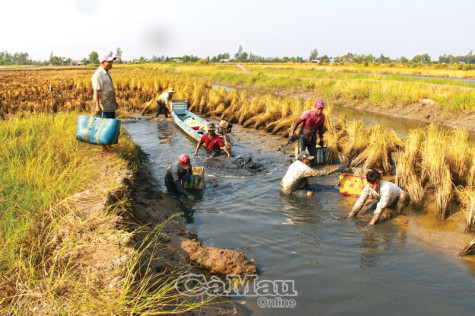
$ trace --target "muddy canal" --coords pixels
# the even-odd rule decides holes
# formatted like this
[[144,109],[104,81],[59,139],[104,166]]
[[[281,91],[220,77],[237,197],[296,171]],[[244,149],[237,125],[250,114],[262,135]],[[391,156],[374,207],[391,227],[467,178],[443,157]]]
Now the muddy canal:
[[386,222],[366,230],[364,219],[342,219],[349,211],[355,199],[339,195],[336,174],[311,180],[312,185],[318,193],[309,199],[288,199],[280,196],[279,183],[289,165],[285,155],[276,150],[284,141],[275,136],[237,126],[233,130],[234,146],[233,155],[251,156],[253,161],[264,166],[258,170],[236,170],[231,164],[232,159],[224,158],[206,159],[202,151],[199,157],[193,157],[195,143],[175,126],[171,119],[159,121],[140,119],[123,124],[133,139],[148,155],[153,172],[164,190],[163,176],[166,167],[182,153],[190,155],[193,165],[206,167],[206,187],[197,202],[185,202],[188,209],[186,219],[189,229],[198,233],[200,240],[209,245],[243,251],[248,258],[254,258],[260,271],[259,280],[291,280],[295,283],[296,305],[293,309],[263,308],[262,301],[250,296],[235,298],[241,303],[243,314],[262,315],[324,315],[341,314],[364,315],[378,314],[391,315],[473,315],[475,308],[475,269],[459,258],[436,251],[391,222]]

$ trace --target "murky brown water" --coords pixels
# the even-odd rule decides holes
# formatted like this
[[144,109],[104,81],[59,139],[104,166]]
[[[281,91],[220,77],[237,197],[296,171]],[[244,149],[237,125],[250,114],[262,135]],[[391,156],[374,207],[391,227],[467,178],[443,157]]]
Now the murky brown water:
[[[297,292],[295,308],[262,308],[258,297],[244,296],[236,298],[243,313],[255,315],[326,315],[341,314],[364,315],[373,314],[396,315],[472,315],[475,308],[475,301],[472,294],[475,290],[475,270],[470,263],[443,251],[439,251],[413,235],[403,223],[386,222],[367,230],[365,219],[344,219],[356,199],[339,195],[337,175],[312,179],[311,184],[317,192],[311,199],[291,199],[282,197],[279,191],[279,184],[289,165],[285,155],[277,151],[278,146],[286,142],[278,137],[237,126],[233,129],[235,142],[234,155],[251,155],[253,160],[265,164],[265,171],[256,174],[228,175],[229,160],[225,158],[207,160],[202,153],[198,158],[192,156],[196,144],[176,127],[172,121],[158,121],[138,120],[124,124],[135,142],[147,153],[155,175],[164,189],[163,176],[166,167],[182,153],[190,154],[194,166],[206,166],[206,187],[195,203],[185,202],[189,210],[186,217],[189,229],[198,233],[200,240],[209,245],[240,250],[249,258],[254,258],[260,271],[259,280],[293,280]],[[399,123],[399,128],[404,131],[405,123]]]

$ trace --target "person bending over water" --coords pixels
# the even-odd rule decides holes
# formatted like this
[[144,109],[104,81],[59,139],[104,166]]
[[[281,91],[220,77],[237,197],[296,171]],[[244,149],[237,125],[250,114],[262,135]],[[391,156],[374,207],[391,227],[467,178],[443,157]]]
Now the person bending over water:
[[375,209],[373,217],[369,224],[374,225],[378,222],[382,214],[387,207],[396,206],[398,215],[404,207],[408,204],[409,200],[408,194],[392,182],[381,180],[381,176],[379,172],[373,169],[367,173],[366,177],[368,184],[365,185],[359,198],[354,205],[348,217],[349,218],[353,217],[359,213],[370,196],[376,200],[376,201],[370,204],[367,209]]
[[309,197],[313,196],[313,192],[309,190],[308,177],[315,177],[327,175],[335,172],[339,172],[343,170],[342,166],[335,167],[331,170],[327,169],[322,169],[318,170],[312,169],[309,165],[311,161],[314,157],[310,155],[308,151],[304,150],[299,153],[298,160],[292,163],[280,184],[281,192],[284,194],[304,197],[305,196]]
[[178,163],[172,163],[167,169],[165,173],[165,183],[169,193],[175,195],[179,196],[181,194],[186,196],[189,200],[194,201],[195,199],[193,195],[185,189],[182,185],[182,180],[191,173],[192,168],[189,156],[185,154],[181,154],[178,159]]

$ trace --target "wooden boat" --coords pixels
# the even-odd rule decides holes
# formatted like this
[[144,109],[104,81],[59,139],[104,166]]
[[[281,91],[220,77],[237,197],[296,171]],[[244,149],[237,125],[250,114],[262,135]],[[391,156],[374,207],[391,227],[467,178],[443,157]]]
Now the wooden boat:
[[[189,136],[198,142],[200,141],[202,136],[206,131],[207,126],[209,122],[188,110],[188,102],[184,100],[173,100],[171,106],[172,110],[171,114],[173,118],[175,123]],[[223,139],[228,150],[232,147],[232,142],[229,135],[220,135]]]

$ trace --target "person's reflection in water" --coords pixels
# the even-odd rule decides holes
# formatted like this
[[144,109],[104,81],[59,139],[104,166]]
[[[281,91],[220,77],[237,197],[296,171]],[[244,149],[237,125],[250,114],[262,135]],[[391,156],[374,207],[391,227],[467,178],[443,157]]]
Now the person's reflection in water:
[[307,199],[303,199],[293,196],[285,195],[281,195],[282,212],[287,219],[288,223],[294,225],[302,225],[319,223],[320,219],[318,211],[316,211],[316,198]]
[[193,201],[186,200],[186,201],[179,200],[180,204],[179,211],[181,212],[186,224],[190,224],[194,223],[194,209],[196,202],[202,200],[203,196],[203,190],[195,189],[188,189],[193,195],[196,199]]
[[406,243],[406,234],[396,226],[392,225],[385,225],[376,229],[365,225],[358,221],[355,225],[361,232],[361,239],[360,248],[361,262],[360,267],[367,269],[369,269],[377,267],[381,254],[390,250],[393,246],[395,237],[397,240],[397,244]]
[[160,145],[161,144],[173,145],[174,143],[174,139],[173,135],[170,130],[172,129],[171,125],[173,122],[162,121],[158,121],[157,124],[157,128],[158,132],[157,132]]
[[[193,207],[194,203],[195,202],[188,203],[186,204],[182,201],[180,201],[180,212],[181,212],[186,224],[192,224],[194,221],[194,211]],[[193,205],[186,205],[188,204],[193,204]]]

